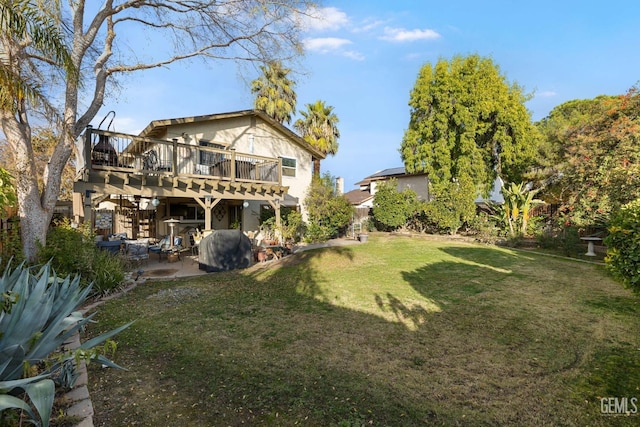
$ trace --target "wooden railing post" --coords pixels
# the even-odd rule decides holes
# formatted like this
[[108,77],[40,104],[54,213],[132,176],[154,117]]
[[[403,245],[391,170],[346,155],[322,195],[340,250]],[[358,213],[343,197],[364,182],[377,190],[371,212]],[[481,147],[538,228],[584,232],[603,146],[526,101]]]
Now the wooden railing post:
[[230,178],[232,182],[235,182],[236,178],[236,153],[235,149],[231,149],[231,158],[230,162],[231,166],[230,174]]
[[178,139],[173,137],[172,142],[173,140],[172,167],[173,175],[174,177],[178,176]]

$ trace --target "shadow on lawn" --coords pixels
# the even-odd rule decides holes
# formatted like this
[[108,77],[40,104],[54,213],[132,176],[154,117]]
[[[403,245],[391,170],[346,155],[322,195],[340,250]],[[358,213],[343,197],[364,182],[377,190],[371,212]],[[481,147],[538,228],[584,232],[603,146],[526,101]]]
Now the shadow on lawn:
[[496,268],[504,270],[509,268],[516,263],[525,259],[531,260],[531,258],[505,249],[478,247],[470,247],[448,246],[446,247],[438,248],[443,252],[456,258],[478,264],[484,266]]
[[[123,349],[138,372],[102,371],[97,374],[106,378],[104,389],[95,393],[98,414],[95,425],[153,425],[177,423],[182,415],[182,425],[369,425],[509,425],[570,424],[573,420],[571,411],[558,411],[558,393],[543,394],[527,372],[521,372],[512,346],[527,345],[516,341],[500,345],[502,359],[495,355],[494,337],[519,325],[518,318],[485,316],[490,306],[454,304],[483,293],[511,274],[504,268],[518,259],[507,252],[478,248],[443,248],[453,258],[401,273],[405,282],[425,297],[436,302],[443,312],[432,311],[389,293],[373,293],[377,308],[416,324],[413,331],[403,323],[332,304],[333,297],[319,286],[326,280],[316,263],[349,263],[357,258],[352,247],[334,247],[302,252],[268,266],[257,265],[242,273],[227,272],[159,284],[162,288],[199,288],[197,297],[158,307],[148,295],[159,290],[141,290],[114,303],[125,316],[141,319],[123,334]],[[130,380],[117,395],[109,385]],[[121,419],[99,419],[109,413]],[[136,405],[130,405],[134,389]],[[537,408],[527,404],[536,398]],[[476,331],[484,341],[474,340]],[[376,277],[362,277],[373,282]]]
[[488,248],[468,247],[446,247],[439,250],[455,258],[450,260],[441,261],[431,264],[427,264],[412,271],[402,272],[402,278],[423,296],[430,299],[438,304],[443,308],[452,303],[457,303],[493,288],[512,274],[511,268],[518,260],[519,256],[508,252]]

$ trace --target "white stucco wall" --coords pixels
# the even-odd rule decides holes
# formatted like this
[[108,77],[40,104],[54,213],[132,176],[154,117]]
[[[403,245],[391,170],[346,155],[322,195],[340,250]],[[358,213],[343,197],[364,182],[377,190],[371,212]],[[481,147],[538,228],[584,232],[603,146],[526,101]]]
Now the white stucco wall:
[[[308,188],[312,181],[313,167],[311,154],[303,148],[292,141],[289,137],[258,117],[248,115],[217,120],[172,125],[168,127],[166,133],[163,137],[167,139],[178,138],[178,141],[197,146],[200,140],[206,140],[235,150],[239,153],[244,153],[276,158],[281,157],[292,158],[296,160],[296,177],[282,176],[282,185],[289,187],[286,203],[300,205],[305,221],[307,216],[303,203]],[[259,215],[259,202],[251,202],[250,206],[243,214],[243,223],[250,228],[253,223],[257,224]]]
[[414,191],[417,195],[419,200],[428,201],[429,199],[429,183],[428,179],[426,175],[419,175],[417,176],[402,176],[397,178],[397,187],[400,192],[406,189],[410,189]]

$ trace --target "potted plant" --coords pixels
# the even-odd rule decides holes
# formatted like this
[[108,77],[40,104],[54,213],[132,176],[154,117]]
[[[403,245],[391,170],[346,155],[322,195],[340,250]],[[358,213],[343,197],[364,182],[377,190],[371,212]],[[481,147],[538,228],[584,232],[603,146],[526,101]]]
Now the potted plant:
[[260,227],[262,233],[264,237],[264,244],[268,246],[272,246],[278,243],[276,238],[275,231],[275,217],[271,217],[263,221]]
[[367,221],[363,221],[360,225],[362,230],[358,233],[357,238],[360,242],[367,242],[369,237],[368,232],[368,226]]

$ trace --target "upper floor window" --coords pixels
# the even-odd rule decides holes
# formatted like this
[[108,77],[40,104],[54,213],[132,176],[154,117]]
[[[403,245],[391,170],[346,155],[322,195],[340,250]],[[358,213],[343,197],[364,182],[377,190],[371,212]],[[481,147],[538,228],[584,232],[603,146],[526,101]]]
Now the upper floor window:
[[296,159],[292,158],[288,158],[282,157],[282,175],[284,176],[295,177],[296,175]]

